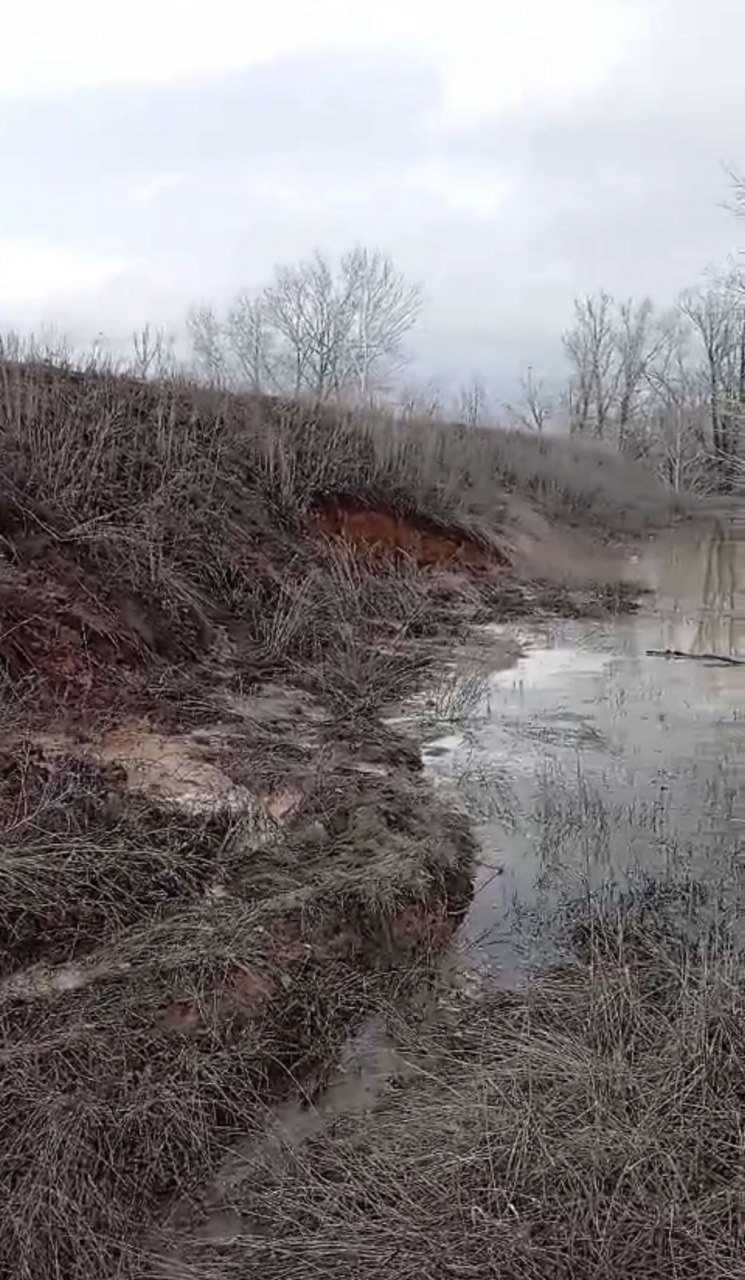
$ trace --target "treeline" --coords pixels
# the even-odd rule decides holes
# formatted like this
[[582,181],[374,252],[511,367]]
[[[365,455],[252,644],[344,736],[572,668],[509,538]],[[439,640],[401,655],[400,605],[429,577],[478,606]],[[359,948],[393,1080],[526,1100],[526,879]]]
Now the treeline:
[[404,343],[421,312],[422,294],[418,285],[409,283],[385,254],[357,247],[332,264],[320,252],[301,264],[278,267],[271,283],[255,293],[239,292],[221,317],[209,305],[193,308],[187,319],[193,363],[200,374],[211,381],[259,392],[286,392],[321,399],[351,395],[363,400],[390,390],[406,361]]
[[673,305],[661,310],[649,299],[617,299],[605,291],[575,299],[572,320],[562,337],[567,373],[550,381],[528,368],[511,403],[498,400],[490,390],[488,368],[455,391],[408,381],[409,341],[424,308],[422,287],[406,279],[388,255],[359,246],[333,262],[319,253],[298,264],[278,267],[265,287],[239,291],[221,313],[208,305],[195,306],[186,317],[185,340],[148,326],[133,336],[129,356],[116,362],[103,344],[80,360],[56,334],[37,342],[11,335],[0,340],[0,359],[37,358],[92,367],[114,364],[142,378],[196,377],[227,389],[340,401],[347,404],[383,404],[403,416],[457,420],[472,426],[514,426],[536,433],[564,433],[601,442],[647,464],[675,491],[728,491],[745,484],[745,271],[736,265],[707,273],[698,285],[683,292]]
[[675,306],[659,314],[650,299],[620,302],[605,293],[575,301],[573,323],[563,338],[570,374],[560,403],[566,427],[574,434],[608,442],[637,458],[648,459],[673,489],[731,488],[741,478],[745,439],[745,274],[736,267],[722,273],[710,273],[701,284],[684,292]]
[[406,415],[456,417],[471,425],[511,425],[534,431],[562,431],[604,442],[651,465],[673,490],[729,488],[742,478],[745,449],[745,273],[736,267],[708,274],[699,285],[684,292],[673,306],[659,311],[650,298],[618,300],[605,292],[576,299],[572,321],[562,338],[568,368],[566,381],[549,384],[530,368],[520,382],[520,393],[512,403],[496,402],[488,390],[488,369],[454,393],[443,394],[435,384],[416,387],[406,384],[407,341],[421,314],[424,296],[419,285],[408,282],[386,255],[358,247],[333,263],[317,253],[308,261],[278,268],[270,284],[254,293],[240,291],[221,315],[209,306],[194,307],[187,318],[190,364],[200,377],[231,388],[356,402],[384,401]]

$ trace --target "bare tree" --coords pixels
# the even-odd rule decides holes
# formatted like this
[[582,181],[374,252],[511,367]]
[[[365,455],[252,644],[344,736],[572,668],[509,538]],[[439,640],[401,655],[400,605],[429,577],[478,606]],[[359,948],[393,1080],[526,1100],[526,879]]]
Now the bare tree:
[[341,266],[342,278],[348,283],[344,294],[350,298],[352,309],[352,322],[349,337],[350,370],[360,397],[364,398],[402,368],[405,362],[403,343],[418,319],[423,305],[420,285],[408,283],[389,257],[377,252],[358,247],[344,257]]
[[323,400],[341,385],[351,326],[351,300],[344,288],[340,290],[328,264],[319,253],[312,259],[299,265],[278,268],[274,283],[265,290],[263,303],[267,317],[279,336],[286,365],[293,391],[297,394],[306,391]]
[[381,388],[406,365],[404,343],[422,308],[420,287],[409,284],[385,254],[358,247],[333,264],[317,251],[310,260],[277,268],[272,282],[257,296],[244,291],[235,296],[223,323],[208,305],[192,309],[186,321],[197,371],[212,382],[235,383],[256,390],[285,389],[297,395],[308,394],[320,399],[341,394],[363,400]]
[[620,305],[615,330],[616,369],[614,375],[617,401],[615,418],[617,445],[622,450],[628,447],[641,400],[649,388],[647,376],[659,351],[663,349],[665,341],[664,329],[655,325],[654,306],[648,297],[636,303],[629,299]]
[[187,329],[190,339],[193,356],[198,372],[211,383],[221,385],[226,382],[228,374],[223,329],[213,309],[205,304],[191,309],[187,318]]
[[488,412],[488,395],[483,381],[475,374],[471,379],[458,393],[456,408],[457,415],[466,426],[477,427],[484,425]]
[[632,420],[626,439],[626,447],[632,447],[637,457],[648,457],[666,483],[677,492],[684,488],[694,459],[698,461],[703,442],[700,379],[690,360],[690,331],[678,309],[660,316],[657,326],[657,341],[653,358],[648,361],[644,373],[647,395],[646,415],[642,424]]
[[264,296],[265,316],[280,338],[280,352],[292,389],[297,393],[306,391],[321,399],[352,388],[364,398],[404,365],[403,341],[418,317],[422,298],[417,286],[409,286],[387,256],[357,248],[342,258],[336,270],[318,252],[312,259],[296,266],[280,268]]
[[132,363],[132,371],[138,378],[162,378],[173,372],[175,362],[173,347],[173,339],[167,335],[164,329],[152,327],[146,323],[142,329],[132,333],[132,346],[134,357]]
[[266,304],[264,298],[253,298],[245,291],[236,296],[228,312],[225,329],[227,345],[236,369],[237,380],[256,394],[275,386],[275,338],[268,319]]
[[731,344],[731,318],[728,300],[719,283],[715,282],[707,287],[699,286],[688,290],[681,296],[680,307],[682,314],[688,319],[702,346],[706,361],[709,392],[709,407],[713,448],[719,453],[722,441],[719,409],[726,361]]
[[658,355],[665,347],[665,323],[657,320],[651,299],[616,301],[607,292],[575,301],[575,324],[564,336],[564,345],[572,370],[568,397],[572,430],[614,443],[620,449],[638,452],[645,446],[644,435],[652,410],[653,397],[649,377]]
[[520,379],[520,397],[515,405],[507,405],[506,407],[513,421],[521,428],[542,433],[554,412],[554,401],[547,391],[543,380],[535,378],[532,367],[528,366],[525,374]]
[[616,337],[613,313],[613,299],[604,291],[595,297],[589,296],[574,301],[575,323],[563,336],[564,347],[572,368],[570,395],[571,430],[579,434],[591,434],[599,439],[605,438],[617,394],[618,374],[616,356]]
[[745,279],[736,268],[725,274],[712,274],[705,285],[686,291],[680,299],[680,311],[688,319],[703,351],[707,383],[711,443],[725,482],[732,469],[732,461],[740,451],[740,424],[745,406]]

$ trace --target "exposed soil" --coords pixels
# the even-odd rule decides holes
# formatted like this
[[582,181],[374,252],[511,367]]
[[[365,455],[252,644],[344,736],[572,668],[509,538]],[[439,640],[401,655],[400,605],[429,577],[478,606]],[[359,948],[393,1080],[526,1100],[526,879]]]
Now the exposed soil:
[[327,537],[340,539],[349,544],[388,558],[406,556],[422,567],[456,567],[466,570],[485,570],[508,563],[508,556],[495,545],[485,546],[464,532],[440,527],[421,517],[400,514],[383,508],[357,506],[347,499],[338,499],[317,507],[311,515],[311,526]]

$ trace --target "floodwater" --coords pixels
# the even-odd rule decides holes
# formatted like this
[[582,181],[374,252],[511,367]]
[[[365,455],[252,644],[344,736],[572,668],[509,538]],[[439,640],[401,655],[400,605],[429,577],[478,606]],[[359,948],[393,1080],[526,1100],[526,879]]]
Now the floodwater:
[[706,534],[680,531],[653,541],[627,564],[627,574],[652,588],[640,614],[600,622],[576,621],[533,627],[504,626],[499,632],[524,648],[518,664],[490,675],[464,728],[430,743],[424,752],[431,775],[458,792],[474,817],[483,853],[474,902],[461,939],[468,958],[513,985],[530,969],[559,955],[567,911],[592,899],[655,894],[692,919],[736,924],[745,903],[745,666],[705,659],[650,656],[648,649],[745,659],[745,529],[729,522]]

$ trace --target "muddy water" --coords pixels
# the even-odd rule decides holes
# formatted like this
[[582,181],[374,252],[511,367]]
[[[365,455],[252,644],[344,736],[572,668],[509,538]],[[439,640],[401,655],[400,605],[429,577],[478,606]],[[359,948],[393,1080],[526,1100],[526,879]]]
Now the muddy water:
[[560,952],[567,909],[592,897],[659,894],[696,924],[723,913],[735,926],[745,900],[745,667],[706,660],[650,657],[648,649],[745,658],[745,530],[729,523],[704,536],[680,533],[651,542],[625,566],[628,576],[645,581],[652,590],[640,615],[601,622],[580,621],[527,628],[504,627],[500,634],[523,645],[523,656],[513,667],[492,673],[465,729],[430,743],[425,753],[430,771],[447,788],[455,786],[475,817],[483,853],[476,895],[462,941],[469,957],[510,983],[519,982],[526,971]]

